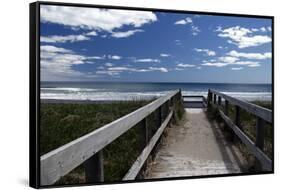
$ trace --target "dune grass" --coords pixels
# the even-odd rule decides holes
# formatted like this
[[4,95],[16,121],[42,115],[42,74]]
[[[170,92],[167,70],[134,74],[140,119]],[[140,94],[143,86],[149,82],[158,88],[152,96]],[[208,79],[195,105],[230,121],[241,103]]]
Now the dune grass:
[[[40,154],[42,155],[63,145],[73,140],[97,129],[151,102],[153,100],[136,100],[132,101],[121,102],[102,104],[51,104],[47,103],[41,104],[40,131]],[[120,181],[141,152],[141,144],[140,125],[138,124],[129,130],[103,149],[104,161],[105,182]],[[60,179],[56,184],[68,184],[85,183],[85,174],[83,166],[82,164],[68,174]],[[150,136],[151,136],[157,131],[157,112],[154,112],[147,117]],[[175,120],[180,120],[183,114],[183,106],[179,103],[175,103]]]
[[[241,128],[246,135],[254,142],[255,142],[256,138],[256,116],[242,109],[240,109]],[[273,152],[272,146],[273,140],[273,128],[272,124],[266,122],[265,131],[265,140],[264,151],[266,155],[270,158],[272,158]],[[249,151],[247,147],[238,139],[235,141],[243,154],[250,164],[254,164],[254,157]],[[210,119],[214,119],[218,121],[219,123],[223,123],[223,121],[220,116],[217,110],[212,108],[208,109],[208,110]],[[272,109],[272,105],[271,101],[252,101],[251,103],[255,104],[262,107],[269,109]],[[233,121],[235,121],[235,106],[229,104],[229,118]],[[226,135],[231,136],[232,134],[231,130],[227,128],[224,128],[224,131],[228,134]],[[248,169],[252,170],[254,168],[252,167]]]

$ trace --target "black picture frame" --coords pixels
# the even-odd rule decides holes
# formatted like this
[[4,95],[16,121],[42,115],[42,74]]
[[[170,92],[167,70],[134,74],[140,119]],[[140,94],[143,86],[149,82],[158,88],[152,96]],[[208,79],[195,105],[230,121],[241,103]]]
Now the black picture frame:
[[[29,42],[30,46],[29,53],[30,64],[29,67],[30,71],[29,78],[29,121],[30,125],[29,132],[29,185],[34,188],[43,188],[66,187],[79,186],[92,185],[109,184],[132,183],[138,182],[159,181],[203,178],[224,177],[228,177],[248,175],[270,174],[274,174],[274,152],[273,150],[272,163],[272,171],[252,173],[227,174],[217,175],[212,175],[188,177],[178,177],[158,179],[154,179],[138,180],[113,182],[76,184],[66,185],[55,185],[40,186],[40,153],[39,149],[40,135],[40,128],[39,130],[40,122],[40,5],[46,5],[69,6],[78,7],[101,8],[112,9],[131,10],[152,11],[163,12],[180,13],[193,14],[206,15],[227,16],[236,17],[259,18],[270,19],[272,24],[272,89],[272,133],[274,134],[274,17],[272,16],[241,14],[196,11],[184,10],[172,10],[152,8],[130,7],[120,6],[98,5],[90,4],[68,3],[38,1],[30,4],[29,22]],[[274,135],[273,136],[272,147],[274,151]]]

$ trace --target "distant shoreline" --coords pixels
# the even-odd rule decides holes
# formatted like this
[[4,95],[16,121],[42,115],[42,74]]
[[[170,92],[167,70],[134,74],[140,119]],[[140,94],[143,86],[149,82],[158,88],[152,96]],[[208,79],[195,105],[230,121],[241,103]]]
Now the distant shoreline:
[[172,82],[166,81],[168,82],[162,81],[151,82],[145,81],[40,81],[40,83],[121,83],[134,84],[132,83],[141,84],[228,84],[232,85],[231,84],[235,85],[239,84],[246,85],[272,85],[272,83],[239,83],[233,82],[235,83],[216,82]]
[[[41,98],[40,103],[47,104],[103,104],[120,103],[133,102],[140,101],[144,101],[142,100],[78,100],[60,99],[42,99]],[[273,101],[271,100],[254,100],[250,101],[246,101],[249,102],[254,103],[259,102],[270,103]]]
[[[132,102],[137,100],[76,100],[60,99],[42,99],[41,98],[40,103],[47,104],[104,104],[119,103]],[[138,100],[141,101],[143,100]]]

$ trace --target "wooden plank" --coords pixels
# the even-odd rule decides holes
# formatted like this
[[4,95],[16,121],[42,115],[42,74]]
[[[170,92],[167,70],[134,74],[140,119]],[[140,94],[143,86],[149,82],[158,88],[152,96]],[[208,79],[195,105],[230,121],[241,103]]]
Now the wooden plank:
[[153,149],[153,148],[158,140],[162,134],[164,130],[169,122],[173,114],[173,111],[171,111],[161,126],[154,135],[151,139],[149,143],[136,160],[132,166],[124,177],[123,180],[134,180],[138,174],[146,160],[150,154]]
[[102,182],[104,181],[104,175],[103,158],[103,152],[102,150],[97,153],[84,162],[83,165],[85,169],[85,173],[86,181],[87,183]]
[[134,126],[158,108],[164,103],[168,100],[176,95],[179,91],[178,90],[170,93],[165,96],[161,97],[147,105],[142,107],[137,110],[110,123],[98,129],[79,138],[44,155],[40,159],[40,179],[41,185],[49,185],[54,183],[61,177],[65,175],[85,161],[93,155],[102,149],[107,145]]
[[264,148],[264,140],[265,126],[265,122],[262,118],[258,117],[257,116],[256,129],[256,146],[260,148],[262,151]]
[[[255,145],[263,151],[264,149],[264,140],[265,126],[265,122],[262,118],[258,117],[256,119],[256,140]],[[262,169],[262,163],[257,160],[256,158],[255,163],[255,169],[258,171]]]
[[257,147],[256,148],[255,143],[252,142],[249,137],[248,137],[229,119],[219,108],[219,112],[221,116],[227,124],[230,128],[231,127],[234,132],[248,148],[250,151],[250,152],[254,154],[256,158],[260,161],[261,164],[263,169],[268,171],[272,171],[272,162],[270,158]]
[[203,99],[201,100],[184,100],[183,103],[203,103],[204,102]]
[[141,129],[141,141],[140,145],[142,147],[140,147],[142,151],[144,148],[145,148],[149,140],[149,136],[147,135],[149,135],[148,128],[147,118],[144,118],[141,122],[141,127],[140,125]]
[[181,97],[186,98],[203,98],[205,96],[199,95],[184,95]]
[[213,99],[214,104],[216,104],[217,96],[218,95],[214,94],[214,101]]
[[203,101],[204,107],[207,107],[207,100],[203,95]]
[[207,99],[208,103],[208,108],[211,104],[211,101],[212,97],[211,99],[212,95],[210,91],[211,90],[208,90],[208,101]]
[[158,127],[160,127],[162,122],[162,107],[161,105],[158,109],[158,118],[159,124],[158,122]]
[[228,117],[229,113],[229,104],[228,100],[225,100],[225,115],[227,115]]
[[218,105],[221,105],[221,96],[218,96]]
[[272,110],[256,105],[239,99],[237,99],[227,95],[214,90],[209,90],[213,93],[218,95],[222,97],[226,100],[228,100],[231,104],[236,105],[257,116],[258,116],[266,121],[270,123],[272,123]]
[[235,124],[241,129],[242,129],[240,115],[240,107],[239,106],[235,106],[235,111],[236,109],[235,114]]

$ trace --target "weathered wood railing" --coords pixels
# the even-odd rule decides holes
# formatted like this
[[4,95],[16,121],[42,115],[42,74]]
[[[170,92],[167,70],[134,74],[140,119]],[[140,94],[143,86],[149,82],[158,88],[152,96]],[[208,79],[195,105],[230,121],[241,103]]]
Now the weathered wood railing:
[[[182,95],[183,100],[184,104],[189,103],[194,103],[192,104],[197,103],[201,103],[202,105],[202,107],[207,107],[207,100],[205,96],[201,95]],[[193,101],[185,100],[186,99],[191,99],[189,98],[194,99],[192,98],[197,99],[199,100],[191,100]]]
[[[171,119],[174,112],[174,106],[177,101],[181,101],[181,91],[177,90],[157,99],[149,104],[102,127],[94,131],[68,143],[40,157],[40,181],[41,185],[51,185],[78,166],[82,164],[85,166],[86,182],[101,182],[104,180],[103,165],[103,156],[102,151],[105,147],[140,122],[142,125],[142,142],[144,149],[127,173],[123,179],[124,180],[130,180],[135,179],[145,163],[148,157],[167,125]],[[153,136],[149,139],[148,135],[147,116],[156,111],[158,111],[159,123],[158,129]],[[160,113],[166,108],[168,112],[167,114]],[[165,118],[161,117],[165,114]]]
[[[272,123],[272,111],[268,109],[262,107],[242,100],[237,99],[217,91],[213,90],[208,90],[208,107],[213,106],[219,109],[219,113],[221,117],[225,122],[247,147],[251,153],[255,156],[259,167],[263,170],[268,171],[272,171],[272,162],[270,158],[264,153],[264,142],[265,136],[264,138],[265,132],[264,134],[265,126],[265,122]],[[241,126],[241,119],[240,112],[241,108],[252,114],[256,116],[256,142],[253,142],[243,131],[243,126]],[[229,118],[229,103],[235,106],[235,117],[234,122]],[[221,109],[222,101],[222,97],[224,100],[224,111]]]

